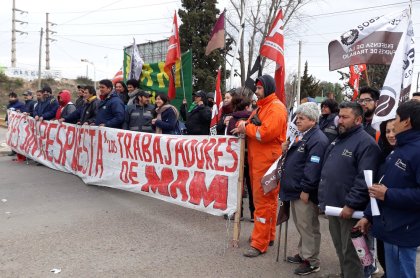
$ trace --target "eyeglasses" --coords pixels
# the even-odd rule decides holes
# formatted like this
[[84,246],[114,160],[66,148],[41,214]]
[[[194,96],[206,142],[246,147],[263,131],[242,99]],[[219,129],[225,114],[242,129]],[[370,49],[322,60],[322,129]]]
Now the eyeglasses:
[[366,104],[371,102],[374,101],[373,99],[369,98],[365,99],[361,99],[357,100],[357,103],[362,104]]

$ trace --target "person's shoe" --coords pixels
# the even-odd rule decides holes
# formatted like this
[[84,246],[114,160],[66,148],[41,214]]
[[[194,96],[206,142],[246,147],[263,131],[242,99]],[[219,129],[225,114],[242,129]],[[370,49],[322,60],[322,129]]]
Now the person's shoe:
[[262,252],[257,249],[253,247],[250,247],[249,249],[245,251],[243,255],[246,257],[256,257],[262,254]]
[[304,262],[300,264],[300,265],[296,270],[295,268],[294,274],[299,275],[306,275],[320,271],[320,267],[318,266],[311,266],[309,262],[308,261],[304,261]]
[[274,240],[272,240],[269,242],[269,246],[273,246],[274,244]]
[[295,256],[288,256],[287,258],[287,262],[295,264],[302,264],[304,262],[302,258],[298,255],[300,254],[296,254]]

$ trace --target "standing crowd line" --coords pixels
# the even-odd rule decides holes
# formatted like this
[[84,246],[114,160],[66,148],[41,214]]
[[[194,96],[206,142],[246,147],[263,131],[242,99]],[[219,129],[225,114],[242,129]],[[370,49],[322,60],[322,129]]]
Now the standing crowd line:
[[[319,108],[317,104],[312,102],[303,103],[296,109],[294,118],[299,135],[292,143],[286,136],[288,121],[288,111],[276,95],[275,81],[270,75],[264,75],[256,78],[254,91],[247,88],[232,89],[224,94],[222,114],[216,128],[218,135],[243,135],[246,139],[246,150],[244,187],[248,193],[251,221],[255,223],[249,240],[250,246],[243,255],[247,257],[256,257],[266,252],[275,241],[278,200],[289,202],[292,218],[299,234],[298,253],[286,258],[289,263],[298,264],[293,274],[304,275],[319,272],[321,264],[319,257],[321,245],[319,214],[325,212],[326,206],[343,208],[338,216],[328,216],[329,231],[336,250],[341,272],[338,276],[348,278],[368,277],[377,272],[376,264],[362,265],[360,250],[356,250],[352,241],[352,231],[360,230],[370,246],[376,238],[378,259],[384,271],[384,277],[416,277],[416,260],[417,248],[420,244],[420,141],[420,93],[414,93],[412,100],[400,104],[396,112],[396,117],[381,123],[379,132],[371,125],[379,96],[379,91],[370,87],[361,88],[359,98],[353,102],[346,101],[339,104],[333,99],[325,99]],[[185,98],[179,110],[171,104],[166,94],[157,94],[155,104],[150,103],[151,93],[140,89],[138,81],[134,79],[113,84],[111,80],[106,79],[99,81],[99,96],[93,86],[78,86],[78,97],[73,105],[70,90],[61,90],[55,98],[50,87],[46,86],[36,92],[36,101],[30,91],[23,93],[25,103],[20,102],[16,93],[10,93],[8,109],[27,113],[37,121],[52,120],[82,125],[91,125],[162,134],[209,135],[214,95],[200,90],[193,93],[191,105]],[[281,156],[279,186],[266,194],[261,184],[261,179],[270,167]],[[363,170],[372,170],[374,185],[368,189]],[[370,204],[370,197],[377,200],[380,212],[380,216],[373,216]],[[363,218],[359,220],[352,218],[354,211],[363,211]]]

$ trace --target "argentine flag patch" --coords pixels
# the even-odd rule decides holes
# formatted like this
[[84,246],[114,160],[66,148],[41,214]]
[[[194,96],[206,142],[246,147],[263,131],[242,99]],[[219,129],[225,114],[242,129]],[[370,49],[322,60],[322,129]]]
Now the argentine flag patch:
[[318,156],[313,155],[312,157],[311,155],[310,161],[316,163],[320,163],[320,157]]

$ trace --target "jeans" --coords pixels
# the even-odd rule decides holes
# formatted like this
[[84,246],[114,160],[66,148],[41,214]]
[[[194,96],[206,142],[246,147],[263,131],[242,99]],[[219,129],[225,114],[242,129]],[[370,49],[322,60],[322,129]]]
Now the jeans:
[[387,277],[404,278],[411,278],[416,277],[416,261],[417,247],[401,247],[397,245],[393,245],[386,242],[384,242],[385,252],[385,257],[387,272],[386,271]]

